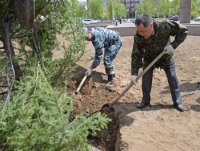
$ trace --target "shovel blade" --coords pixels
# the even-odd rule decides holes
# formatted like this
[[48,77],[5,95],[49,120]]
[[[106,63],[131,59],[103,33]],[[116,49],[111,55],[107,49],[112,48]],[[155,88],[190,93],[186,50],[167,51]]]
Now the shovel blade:
[[107,103],[103,105],[100,110],[103,111],[101,110],[105,110],[105,109],[110,111],[113,112],[115,111],[115,109],[112,104],[108,103]]
[[81,100],[82,98],[81,93],[78,91],[76,91],[75,94],[76,97]]

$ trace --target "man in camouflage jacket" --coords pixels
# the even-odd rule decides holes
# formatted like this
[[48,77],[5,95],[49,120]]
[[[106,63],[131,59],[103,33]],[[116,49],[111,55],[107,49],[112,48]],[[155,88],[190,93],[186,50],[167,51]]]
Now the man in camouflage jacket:
[[[165,55],[151,68],[146,72],[142,78],[142,87],[143,97],[141,103],[137,107],[141,109],[147,107],[145,106],[150,106],[150,99],[151,99],[150,95],[152,84],[153,70],[158,67],[164,69],[167,77],[174,106],[178,111],[183,111],[182,99],[180,95],[180,90],[178,80],[176,74],[175,66],[174,61],[172,56],[174,51],[185,39],[187,35],[188,29],[184,26],[175,22],[165,21],[158,22],[153,20],[150,16],[146,15],[141,15],[136,18],[135,24],[137,29],[137,32],[134,37],[134,41],[132,53],[132,60],[131,64],[132,70],[131,69],[132,74],[131,78],[134,84],[136,84],[136,79],[138,74],[139,68],[143,67],[144,70],[162,51],[165,51]],[[174,39],[171,43],[170,36],[174,36]]]
[[103,47],[104,49],[104,64],[106,73],[108,76],[108,85],[113,85],[114,80],[112,79],[115,77],[115,73],[113,65],[113,63],[112,63],[116,56],[118,52],[122,45],[122,44],[119,33],[115,31],[99,27],[94,27],[96,28],[92,28],[90,32],[87,33],[86,38],[87,41],[92,41],[92,43],[95,48],[95,56],[92,64],[90,68],[86,71],[86,75],[90,76],[93,69],[97,67],[100,63],[100,61],[103,55]]

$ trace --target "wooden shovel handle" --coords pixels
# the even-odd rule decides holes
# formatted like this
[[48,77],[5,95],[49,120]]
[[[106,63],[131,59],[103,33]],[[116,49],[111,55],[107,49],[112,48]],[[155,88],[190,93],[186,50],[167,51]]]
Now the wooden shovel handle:
[[75,93],[77,94],[80,90],[87,77],[87,75],[85,75],[78,87]]
[[150,69],[165,53],[165,51],[162,51],[149,65],[137,76],[136,81],[136,82]]
[[[165,53],[165,51],[162,51],[148,66],[137,76],[136,81],[136,82],[151,68]],[[122,92],[113,102],[112,104],[116,103],[130,88],[135,84],[131,81],[129,84]]]

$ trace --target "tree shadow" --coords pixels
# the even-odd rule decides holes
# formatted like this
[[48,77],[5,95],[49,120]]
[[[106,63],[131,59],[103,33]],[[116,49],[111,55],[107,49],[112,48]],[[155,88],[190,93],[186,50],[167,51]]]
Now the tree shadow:
[[193,105],[192,104],[191,109],[197,112],[200,112],[200,99],[199,97],[196,101],[198,104],[199,102],[199,105]]
[[[197,83],[193,83],[187,82],[186,83],[180,84],[180,88],[181,92],[191,92],[196,90],[200,90],[200,87],[197,86]],[[165,87],[163,91],[160,92],[160,94],[166,94],[170,93],[170,89],[168,85],[167,87]]]
[[[134,121],[134,119],[127,115],[130,113],[140,111],[147,111],[158,110],[162,110],[171,109],[176,110],[174,106],[173,105],[157,103],[153,105],[150,106],[152,107],[147,107],[143,109],[138,109],[136,106],[140,103],[136,102],[126,103],[122,102],[118,102],[112,106],[114,107],[114,108],[120,118],[121,119],[122,119],[121,123],[121,127],[128,126],[130,126]],[[177,112],[179,112],[178,110]]]
[[200,104],[200,99],[199,97],[196,101],[196,102]]
[[138,109],[136,107],[137,103],[133,102],[130,103],[118,102],[117,103],[113,105],[114,109],[118,112],[118,114],[120,121],[120,128],[122,128],[124,126],[130,126],[134,121],[134,119],[127,115],[130,113],[138,111]]
[[93,71],[91,76],[93,81],[97,83],[103,83],[103,84],[107,82],[107,80],[106,80],[102,77],[107,75],[101,72]]

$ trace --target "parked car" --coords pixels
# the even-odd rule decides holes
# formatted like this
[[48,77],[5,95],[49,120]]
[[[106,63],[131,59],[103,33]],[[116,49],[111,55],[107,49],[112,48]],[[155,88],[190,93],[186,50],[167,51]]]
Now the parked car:
[[200,16],[199,16],[195,18],[194,21],[200,21]]
[[175,16],[171,16],[169,19],[169,20],[174,21],[179,21],[179,16],[177,15],[173,15]]
[[166,20],[166,18],[152,18],[156,21],[162,21]]
[[135,23],[136,18],[130,18],[126,20],[128,21],[127,22]]
[[85,26],[86,25],[88,24],[101,22],[101,20],[88,19],[84,19],[82,20]]
[[83,23],[86,25],[92,23],[92,19],[83,19]]

